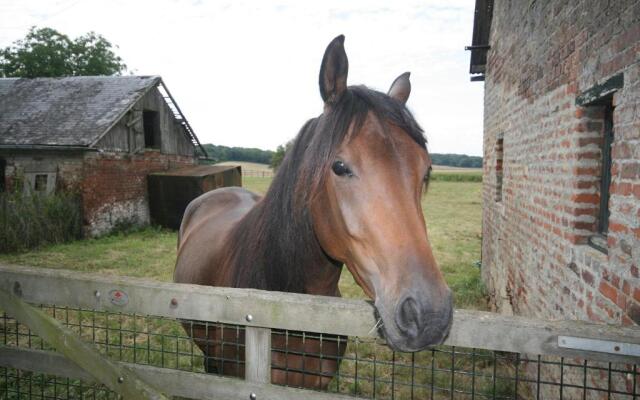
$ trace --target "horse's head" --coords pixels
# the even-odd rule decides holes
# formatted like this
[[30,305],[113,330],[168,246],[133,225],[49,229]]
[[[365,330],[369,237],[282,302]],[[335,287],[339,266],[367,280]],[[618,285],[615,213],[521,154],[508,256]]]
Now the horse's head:
[[367,295],[373,299],[382,322],[382,330],[390,346],[401,351],[418,351],[429,345],[439,343],[447,336],[452,316],[452,294],[445,282],[434,257],[428,237],[421,205],[423,187],[432,167],[422,131],[404,105],[410,94],[409,73],[403,74],[394,81],[387,94],[360,87],[347,87],[348,60],[343,45],[345,37],[339,36],[330,43],[323,58],[320,74],[320,92],[325,104],[323,113],[317,120],[316,136],[307,148],[317,153],[315,159],[324,161],[322,169],[316,173],[317,181],[309,187],[311,219],[315,233],[324,251],[332,258],[345,263],[355,279]]

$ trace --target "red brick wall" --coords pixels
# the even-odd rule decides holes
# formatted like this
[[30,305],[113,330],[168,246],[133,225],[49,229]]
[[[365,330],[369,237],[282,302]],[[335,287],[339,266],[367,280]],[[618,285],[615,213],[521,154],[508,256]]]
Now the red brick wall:
[[[496,311],[546,318],[577,319],[627,325],[640,323],[640,0],[588,1],[517,1],[495,0],[485,85],[483,224],[483,278],[490,292],[493,306]],[[613,96],[614,141],[612,147],[612,178],[609,208],[611,212],[606,254],[585,244],[596,229],[599,206],[603,127],[603,109],[575,105],[579,95],[619,73],[623,73],[624,85]],[[502,166],[498,159],[499,138],[503,140]],[[500,201],[498,173],[502,169],[502,195]],[[630,385],[622,379],[616,385]]]
[[[542,317],[567,317],[621,324],[640,324],[640,112],[640,1],[515,2],[499,0],[495,3],[485,85],[483,276],[490,290],[495,308],[502,311]],[[601,155],[603,132],[603,114],[601,108],[576,106],[576,96],[619,73],[624,74],[624,86],[614,94],[614,138],[608,245],[608,255],[585,245],[596,229],[600,195]],[[503,136],[502,200],[498,201],[498,141]]]
[[88,234],[93,235],[101,234],[110,230],[114,224],[131,222],[141,224],[149,223],[149,212],[147,194],[147,175],[151,173],[194,164],[196,159],[189,157],[162,154],[158,151],[146,151],[142,154],[133,155],[125,153],[86,153],[83,169],[82,191],[85,221]]

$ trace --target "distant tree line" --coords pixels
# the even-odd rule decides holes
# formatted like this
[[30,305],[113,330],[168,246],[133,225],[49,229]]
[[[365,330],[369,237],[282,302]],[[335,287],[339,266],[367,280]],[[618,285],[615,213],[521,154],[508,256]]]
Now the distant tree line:
[[270,164],[273,156],[274,152],[270,150],[263,150],[255,148],[231,147],[209,144],[204,144],[203,146],[207,153],[208,157],[216,162],[231,161],[237,161],[252,162],[266,164]]
[[[284,145],[280,145],[275,152],[270,150],[263,150],[255,148],[231,147],[208,144],[204,144],[203,146],[207,152],[209,158],[216,162],[231,161],[241,161],[268,164],[275,170],[280,164],[286,152],[293,145],[291,140]],[[482,168],[482,157],[476,156],[470,156],[462,154],[450,154],[430,153],[433,164],[438,165],[467,168]]]
[[429,153],[433,164],[438,165],[457,167],[472,168],[482,168],[482,157],[476,156],[470,156],[462,154],[451,154]]
[[[482,157],[476,156],[470,156],[462,154],[448,154],[430,153],[433,164],[437,165],[467,168],[482,168]],[[279,145],[271,160],[270,165],[272,169],[276,170],[284,158],[286,151],[292,146],[292,140],[283,145]]]

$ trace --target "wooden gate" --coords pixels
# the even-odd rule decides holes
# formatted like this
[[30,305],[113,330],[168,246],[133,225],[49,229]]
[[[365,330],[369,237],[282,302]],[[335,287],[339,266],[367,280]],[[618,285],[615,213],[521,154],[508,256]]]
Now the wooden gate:
[[[271,292],[168,283],[125,277],[107,277],[60,270],[7,266],[0,266],[0,306],[3,310],[0,353],[0,396],[5,398],[84,398],[88,393],[97,398],[112,398],[115,392],[129,398],[176,396],[200,399],[334,399],[360,397],[370,398],[499,399],[539,398],[548,399],[617,398],[640,399],[640,329],[572,321],[543,321],[476,311],[456,310],[451,332],[445,344],[417,353],[392,353],[378,336],[373,306],[367,301]],[[306,335],[322,339],[326,334],[350,336],[346,355],[327,393],[270,384],[271,330],[286,335]],[[217,326],[245,333],[245,360],[234,360],[245,365],[245,380],[202,373],[205,359],[184,331],[180,324]]]

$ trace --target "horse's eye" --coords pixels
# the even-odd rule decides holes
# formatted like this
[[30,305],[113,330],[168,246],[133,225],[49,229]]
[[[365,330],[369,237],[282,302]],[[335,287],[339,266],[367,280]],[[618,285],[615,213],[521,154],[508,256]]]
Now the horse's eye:
[[343,176],[348,175],[346,176],[351,176],[352,174],[351,170],[348,167],[343,161],[335,161],[332,165],[332,169],[335,174],[339,176]]
[[432,166],[431,168],[430,166],[426,173],[423,179],[424,182],[427,183],[429,182],[432,170]]

